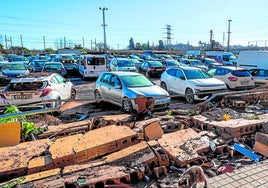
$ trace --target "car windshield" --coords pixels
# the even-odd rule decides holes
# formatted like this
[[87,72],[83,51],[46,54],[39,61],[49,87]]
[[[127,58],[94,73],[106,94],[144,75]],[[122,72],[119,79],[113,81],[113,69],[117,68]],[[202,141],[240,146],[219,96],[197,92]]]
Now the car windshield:
[[133,67],[134,65],[131,61],[125,60],[127,61],[118,61],[118,66],[121,67]]
[[180,65],[179,62],[175,61],[167,61],[167,66],[179,66]]
[[126,76],[122,76],[121,79],[123,83],[126,87],[144,87],[153,86],[154,84],[148,79],[144,76],[142,75],[128,75]]
[[192,66],[198,66],[203,65],[200,61],[191,61]]
[[249,77],[252,75],[248,72],[250,71],[244,70],[234,70],[236,71],[232,71],[232,73],[234,76],[241,77]]
[[4,57],[0,57],[0,61],[5,61],[5,58]]
[[29,60],[25,57],[16,57],[12,60],[15,61],[26,61]]
[[157,66],[163,66],[161,62],[155,61],[151,61],[150,64],[152,67]]
[[186,70],[184,71],[187,79],[203,79],[210,78],[210,76],[205,72],[201,70],[195,69],[189,69],[191,70]]
[[42,89],[45,85],[47,83],[43,82],[18,82],[20,83],[15,82],[14,83],[10,83],[9,88],[7,88],[11,91],[26,91],[35,90]]
[[24,64],[20,64],[22,63],[18,64],[5,64],[3,68],[3,69],[16,70],[26,70],[26,66],[25,68]]
[[46,65],[45,65],[44,69],[61,69],[62,67],[62,65],[60,64],[48,64]]

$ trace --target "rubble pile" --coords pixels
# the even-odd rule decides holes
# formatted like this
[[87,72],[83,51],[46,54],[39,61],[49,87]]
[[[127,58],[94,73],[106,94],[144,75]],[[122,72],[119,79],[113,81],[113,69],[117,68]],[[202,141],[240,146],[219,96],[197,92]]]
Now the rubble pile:
[[[225,173],[231,172],[246,165],[265,160],[268,155],[268,142],[267,129],[268,115],[264,108],[259,106],[268,94],[253,94],[241,97],[227,96],[218,104],[206,103],[201,114],[195,114],[193,109],[189,110],[183,109],[173,109],[163,112],[148,113],[138,117],[134,115],[124,114],[105,115],[97,114],[93,117],[81,115],[76,122],[53,124],[47,125],[47,131],[39,135],[39,140],[26,142],[13,146],[0,148],[0,186],[41,187],[91,187],[97,188],[109,186],[120,187],[134,186],[142,183],[148,187],[177,187],[177,180],[187,167],[195,165],[201,166],[208,177],[212,177]],[[258,110],[254,111],[254,106],[257,106]]]

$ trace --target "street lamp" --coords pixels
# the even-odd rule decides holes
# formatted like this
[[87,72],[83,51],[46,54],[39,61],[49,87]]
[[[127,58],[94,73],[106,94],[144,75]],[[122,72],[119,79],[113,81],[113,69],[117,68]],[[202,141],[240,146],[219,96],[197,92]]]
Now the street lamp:
[[99,7],[100,10],[102,10],[103,16],[103,22],[102,26],[103,26],[104,40],[104,53],[108,52],[107,51],[106,36],[106,31],[105,27],[107,26],[105,23],[105,10],[108,10],[108,8],[104,7],[103,8]]
[[230,22],[233,20],[229,19],[228,22],[228,35],[227,48],[227,52],[229,52],[230,48],[229,50],[230,40],[230,32],[231,34],[230,29]]

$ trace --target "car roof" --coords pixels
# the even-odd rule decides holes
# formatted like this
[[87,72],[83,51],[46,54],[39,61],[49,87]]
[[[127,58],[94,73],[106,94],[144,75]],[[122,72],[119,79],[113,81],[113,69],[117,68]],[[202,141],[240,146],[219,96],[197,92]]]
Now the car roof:
[[248,70],[246,69],[241,67],[229,66],[221,66],[216,68],[223,68],[231,70]]
[[201,70],[201,69],[197,67],[187,66],[179,66],[181,67],[168,68],[171,69],[176,69],[189,70]]
[[116,71],[112,72],[106,72],[102,73],[104,74],[108,73],[109,75],[109,73],[114,75],[121,76],[129,76],[142,75],[142,74],[135,72],[120,71]]
[[31,73],[29,74],[24,76],[18,77],[15,78],[10,81],[10,83],[26,82],[31,82],[42,81],[46,81],[53,77],[55,75],[60,75],[56,73]]

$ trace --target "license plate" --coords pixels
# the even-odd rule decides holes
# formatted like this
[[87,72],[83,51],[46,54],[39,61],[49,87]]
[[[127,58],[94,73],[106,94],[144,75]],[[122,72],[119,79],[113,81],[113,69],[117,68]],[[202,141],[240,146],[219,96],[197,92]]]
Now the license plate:
[[249,83],[249,81],[241,81],[241,85],[248,85]]
[[30,95],[14,95],[14,99],[31,99],[32,97],[32,95],[28,94]]

